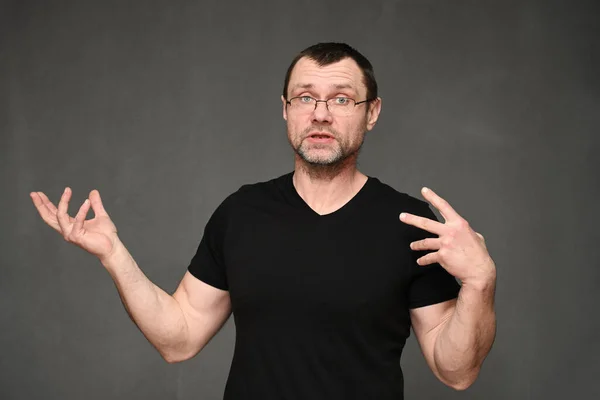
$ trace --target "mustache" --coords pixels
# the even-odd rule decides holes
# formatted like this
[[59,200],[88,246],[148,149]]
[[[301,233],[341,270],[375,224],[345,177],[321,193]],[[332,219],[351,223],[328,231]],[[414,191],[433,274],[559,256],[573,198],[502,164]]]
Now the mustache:
[[311,132],[317,131],[320,132],[326,132],[332,135],[336,138],[339,137],[339,133],[335,130],[329,127],[325,126],[318,126],[314,125],[307,128],[302,131],[302,136],[306,136],[307,135]]

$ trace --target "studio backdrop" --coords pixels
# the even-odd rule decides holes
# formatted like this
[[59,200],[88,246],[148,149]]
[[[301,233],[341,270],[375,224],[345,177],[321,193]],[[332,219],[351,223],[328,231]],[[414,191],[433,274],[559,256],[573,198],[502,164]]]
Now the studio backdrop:
[[293,153],[287,140],[280,98],[286,69],[297,52],[320,41],[342,41],[355,47],[373,62],[383,102],[380,121],[368,135],[359,159],[359,169],[416,198],[422,185],[435,189],[484,236],[497,266],[497,339],[478,379],[468,390],[459,393],[439,383],[427,366],[412,334],[402,356],[406,399],[600,399],[596,378],[600,371],[598,230],[600,94],[598,39],[600,15],[595,1],[309,1],[17,1],[0,2],[0,329],[0,399],[221,399],[233,352],[235,326],[232,319],[197,357],[179,364],[166,364],[127,316],[111,278],[96,258],[68,243],[41,220],[28,193],[43,190],[56,205],[66,185],[74,190],[69,212],[73,215],[92,189],[98,189],[125,245],[149,279],[172,294],[195,252],[207,220],[221,201],[243,184],[271,179],[293,170]]

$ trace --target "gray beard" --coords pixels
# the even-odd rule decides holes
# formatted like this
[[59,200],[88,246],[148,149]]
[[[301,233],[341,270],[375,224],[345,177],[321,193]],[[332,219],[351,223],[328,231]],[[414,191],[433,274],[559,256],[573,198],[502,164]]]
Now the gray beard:
[[339,175],[339,173],[349,166],[352,165],[356,165],[357,160],[364,141],[364,138],[358,147],[350,153],[345,153],[341,148],[331,160],[310,160],[302,150],[302,146],[298,149],[293,149],[303,162],[301,165],[302,170],[312,179],[317,180],[330,180]]
[[[296,150],[296,152],[302,160],[311,165],[317,166],[321,166],[334,165],[345,159],[349,155],[345,155],[340,146],[333,155],[333,156],[326,160],[310,158],[308,151],[305,151],[302,145]],[[312,146],[313,149],[318,147]]]

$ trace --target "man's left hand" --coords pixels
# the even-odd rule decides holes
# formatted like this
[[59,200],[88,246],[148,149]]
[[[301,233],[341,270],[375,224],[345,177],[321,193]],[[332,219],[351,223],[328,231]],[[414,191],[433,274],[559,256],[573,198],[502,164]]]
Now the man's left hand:
[[460,280],[463,284],[486,285],[490,282],[495,280],[495,265],[488,252],[483,235],[472,229],[467,221],[463,218],[451,207],[449,203],[430,189],[423,187],[422,192],[425,199],[435,207],[441,214],[445,221],[444,223],[407,213],[400,214],[400,220],[405,223],[438,235],[438,238],[428,238],[414,242],[410,244],[411,249],[420,251],[427,250],[437,250],[417,259],[417,263],[422,266],[437,262],[451,274]]

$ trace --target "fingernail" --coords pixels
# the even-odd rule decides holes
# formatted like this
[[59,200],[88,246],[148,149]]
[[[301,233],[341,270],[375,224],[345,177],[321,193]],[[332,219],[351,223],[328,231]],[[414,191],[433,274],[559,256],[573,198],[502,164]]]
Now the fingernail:
[[405,213],[401,213],[400,215],[400,219],[405,219],[406,215]]
[[423,189],[423,192],[427,192],[429,189],[427,187],[423,187],[422,191]]

